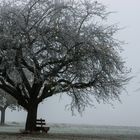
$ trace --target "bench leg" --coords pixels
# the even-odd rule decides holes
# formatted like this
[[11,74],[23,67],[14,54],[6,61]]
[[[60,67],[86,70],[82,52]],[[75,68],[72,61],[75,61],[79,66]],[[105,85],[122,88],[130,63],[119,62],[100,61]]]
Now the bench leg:
[[43,131],[47,133],[48,133],[48,132],[50,129],[50,127],[43,127]]

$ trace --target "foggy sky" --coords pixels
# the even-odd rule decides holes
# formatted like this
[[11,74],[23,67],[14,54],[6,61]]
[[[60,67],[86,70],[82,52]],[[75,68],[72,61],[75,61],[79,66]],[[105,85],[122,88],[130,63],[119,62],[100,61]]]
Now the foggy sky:
[[[38,118],[45,118],[47,122],[64,123],[75,123],[84,124],[107,125],[113,125],[136,126],[140,126],[140,91],[136,91],[140,86],[140,42],[139,44],[140,38],[140,0],[134,0],[99,0],[106,5],[107,5],[108,11],[115,11],[117,12],[109,16],[109,23],[119,23],[119,27],[125,28],[116,35],[121,40],[123,40],[127,43],[123,46],[124,50],[122,53],[122,56],[126,62],[128,67],[133,69],[132,70],[131,76],[135,76],[126,87],[128,93],[122,92],[121,99],[122,103],[115,101],[113,102],[113,106],[108,104],[102,104],[104,103],[99,104],[95,103],[95,107],[87,108],[82,117],[77,113],[76,116],[72,116],[70,111],[66,110],[65,107],[66,104],[70,103],[70,98],[62,97],[62,99],[58,99],[61,97],[54,96],[48,99],[42,104],[40,104],[38,114]],[[25,121],[26,117],[26,113],[23,111],[18,112],[14,111],[6,110],[6,121]]]

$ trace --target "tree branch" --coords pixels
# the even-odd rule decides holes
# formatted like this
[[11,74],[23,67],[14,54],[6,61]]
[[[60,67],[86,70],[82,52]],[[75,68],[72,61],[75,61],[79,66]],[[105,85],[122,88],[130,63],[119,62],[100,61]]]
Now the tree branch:
[[22,63],[30,72],[34,73],[34,68],[33,67],[28,65],[26,61],[22,58]]
[[17,70],[18,70],[22,79],[22,81],[24,84],[29,93],[30,93],[31,89],[30,83],[29,82],[26,76],[24,71],[23,70],[21,66],[22,58],[22,52],[21,48],[19,49],[17,49],[16,54],[15,60],[16,64],[15,65],[17,66]]

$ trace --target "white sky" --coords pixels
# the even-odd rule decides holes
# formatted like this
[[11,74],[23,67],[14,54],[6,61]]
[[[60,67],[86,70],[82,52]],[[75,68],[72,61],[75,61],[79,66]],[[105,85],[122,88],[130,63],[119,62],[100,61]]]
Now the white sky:
[[[89,108],[84,112],[82,118],[81,116],[77,114],[76,116],[71,116],[71,112],[67,110],[65,110],[65,106],[69,101],[70,103],[69,98],[64,97],[60,100],[58,99],[60,98],[55,96],[50,98],[45,102],[39,106],[39,110],[38,115],[39,118],[44,118],[48,121],[46,122],[65,123],[77,123],[84,124],[107,125],[119,125],[136,126],[140,126],[140,91],[136,91],[140,86],[140,67],[139,63],[140,59],[140,47],[139,43],[140,39],[140,1],[138,0],[99,0],[101,1],[106,5],[107,5],[109,11],[116,11],[116,13],[111,15],[109,18],[109,22],[114,23],[119,23],[120,27],[125,27],[125,29],[121,30],[118,35],[118,38],[127,42],[128,43],[122,47],[124,47],[124,51],[122,55],[126,62],[127,60],[127,66],[132,68],[132,75],[136,76],[133,80],[132,79],[127,87],[127,89],[128,93],[122,93],[121,97],[122,103],[116,102],[115,100],[113,108],[111,105],[105,104],[96,104],[95,102],[95,108]],[[22,111],[19,112],[7,110],[6,113],[6,120],[9,121],[25,121],[26,117],[26,113]]]

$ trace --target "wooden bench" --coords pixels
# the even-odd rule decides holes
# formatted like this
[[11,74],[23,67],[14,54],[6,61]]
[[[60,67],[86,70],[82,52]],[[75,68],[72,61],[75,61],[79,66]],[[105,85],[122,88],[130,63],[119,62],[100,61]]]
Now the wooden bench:
[[43,131],[47,133],[49,131],[50,127],[46,127],[46,124],[44,119],[37,119],[36,122],[36,131],[42,131],[43,133]]

